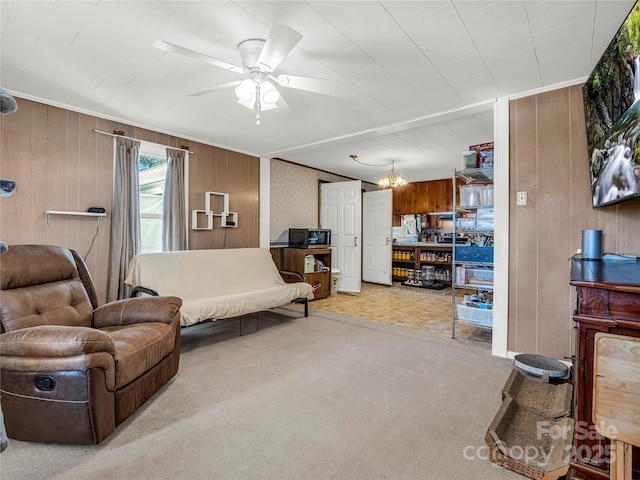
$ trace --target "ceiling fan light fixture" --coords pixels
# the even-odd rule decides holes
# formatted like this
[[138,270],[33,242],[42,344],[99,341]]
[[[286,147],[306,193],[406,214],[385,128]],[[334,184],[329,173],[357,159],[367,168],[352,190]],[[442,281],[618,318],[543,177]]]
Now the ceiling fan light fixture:
[[262,111],[266,111],[271,110],[278,108],[279,107],[275,104],[261,104],[260,110]]
[[261,110],[267,110],[277,108],[276,104],[280,98],[280,93],[271,82],[265,80],[260,83],[260,102]]
[[238,103],[248,108],[253,110],[256,101],[257,95],[256,96],[257,85],[252,79],[248,78],[241,82],[235,89],[235,93],[237,97]]
[[260,112],[278,108],[277,103],[286,104],[278,89],[279,86],[327,95],[338,96],[345,96],[346,87],[338,82],[320,78],[291,75],[273,75],[290,53],[298,45],[303,35],[291,27],[274,22],[266,38],[250,38],[240,42],[237,47],[242,66],[232,64],[191,49],[160,40],[153,42],[154,47],[213,65],[235,73],[248,74],[246,79],[229,82],[189,94],[189,96],[200,96],[225,88],[234,87],[238,103],[256,113],[256,123],[260,125]]

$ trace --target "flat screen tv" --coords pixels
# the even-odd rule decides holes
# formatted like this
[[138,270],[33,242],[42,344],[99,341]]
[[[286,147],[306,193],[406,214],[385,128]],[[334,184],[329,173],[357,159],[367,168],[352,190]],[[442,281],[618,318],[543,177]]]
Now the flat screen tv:
[[602,207],[640,196],[640,101],[640,9],[639,0],[626,18],[595,67],[582,89],[584,105],[586,130],[593,207]]

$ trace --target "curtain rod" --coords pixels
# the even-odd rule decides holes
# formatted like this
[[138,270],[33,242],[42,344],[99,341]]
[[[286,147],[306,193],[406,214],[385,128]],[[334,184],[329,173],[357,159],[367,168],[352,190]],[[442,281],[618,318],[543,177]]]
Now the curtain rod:
[[[92,130],[97,133],[113,137],[119,137],[133,140],[138,141],[145,141],[143,140],[138,139],[131,137],[130,137],[123,135],[112,133],[107,132],[96,129]],[[155,142],[149,142],[147,143],[152,143],[168,148],[172,148],[172,149],[184,151],[190,154],[195,154],[195,152],[193,152],[187,149],[169,146],[167,145],[159,144]]]

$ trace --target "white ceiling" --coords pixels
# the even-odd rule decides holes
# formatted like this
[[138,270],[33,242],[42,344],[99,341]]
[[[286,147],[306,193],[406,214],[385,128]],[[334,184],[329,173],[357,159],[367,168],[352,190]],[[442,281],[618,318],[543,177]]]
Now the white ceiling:
[[[461,165],[461,153],[471,145],[493,140],[493,99],[586,78],[633,5],[635,0],[547,1],[516,0],[348,1],[100,1],[0,1],[1,39],[0,85],[16,96],[38,100],[258,156],[275,157],[363,180],[376,181],[389,167],[366,167],[353,162],[348,155],[355,154],[365,163],[380,164],[396,160],[396,170],[413,182],[448,177]],[[298,30],[304,37],[275,72],[337,80],[351,84],[353,93],[346,99],[279,87],[287,105],[263,113],[261,126],[255,124],[255,114],[237,103],[232,89],[220,90],[205,96],[191,97],[187,94],[244,77],[223,69],[153,47],[154,40],[164,40],[234,64],[240,64],[237,45],[247,38],[266,38],[274,21]]]

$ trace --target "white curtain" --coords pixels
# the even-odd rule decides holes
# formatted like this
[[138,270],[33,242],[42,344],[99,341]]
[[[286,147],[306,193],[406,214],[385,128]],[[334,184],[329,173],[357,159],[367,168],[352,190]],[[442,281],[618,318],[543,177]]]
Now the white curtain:
[[127,138],[117,137],[115,141],[115,160],[113,197],[111,217],[111,242],[107,291],[107,300],[111,301],[128,297],[129,289],[124,282],[129,262],[140,250],[141,241],[140,226],[139,185],[139,154],[141,142]]
[[167,148],[167,166],[163,196],[162,244],[162,251],[168,251],[185,250],[187,245],[185,195],[185,174],[186,152],[183,150],[178,150]]

